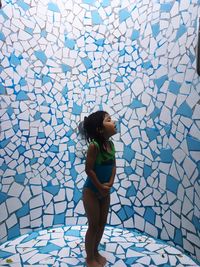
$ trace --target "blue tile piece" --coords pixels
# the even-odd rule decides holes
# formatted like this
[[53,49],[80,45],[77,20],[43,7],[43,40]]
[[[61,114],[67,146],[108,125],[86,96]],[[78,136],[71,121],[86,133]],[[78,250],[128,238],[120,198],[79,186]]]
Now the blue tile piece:
[[49,151],[51,152],[58,153],[59,151],[59,147],[54,145],[52,145],[51,147],[50,145]]
[[50,162],[51,164],[52,158],[48,156],[45,160],[44,163],[46,166],[49,166]]
[[46,64],[47,58],[44,52],[40,50],[39,51],[35,51],[34,53],[37,59],[39,60],[44,64]]
[[49,186],[43,187],[44,190],[48,192],[54,196],[57,195],[60,189],[60,187],[58,186],[53,185]]
[[120,52],[120,56],[124,56],[126,54],[126,50],[124,49],[123,48]]
[[137,194],[137,191],[134,185],[132,185],[132,186],[128,188],[126,195],[126,197],[129,197],[127,198],[134,196],[138,195]]
[[[9,257],[13,255],[14,254],[9,252],[3,251],[1,251],[0,249],[0,259]],[[2,266],[3,266],[3,265],[2,264]]]
[[23,1],[21,0],[19,0],[16,2],[18,6],[19,6],[25,11],[29,10],[30,9],[30,5],[29,5]]
[[146,220],[153,225],[155,225],[155,221],[156,215],[155,211],[150,207],[148,207],[145,209],[145,213],[144,216],[145,220]]
[[44,132],[38,132],[38,138],[46,138],[46,136]]
[[198,216],[193,215],[192,220],[193,223],[198,230],[199,232],[200,230],[200,218],[196,217]]
[[95,4],[96,0],[83,0],[83,2],[84,4],[93,5]]
[[12,138],[7,138],[9,139],[3,139],[0,143],[0,148],[4,148],[8,145],[6,144],[10,144],[9,143],[11,139]]
[[69,72],[71,71],[71,67],[65,64],[62,64],[61,67],[64,73]]
[[176,40],[178,40],[186,31],[187,33],[187,27],[184,25],[180,25],[180,26],[177,32],[176,36]]
[[26,177],[26,174],[24,173],[20,173],[22,174],[16,174],[15,176],[15,180],[17,183],[24,184],[24,181]]
[[133,206],[132,208],[128,206],[124,206],[124,208],[128,218],[132,217],[134,214]]
[[162,162],[169,163],[170,163],[174,160],[173,159],[172,153],[173,153],[172,149],[162,149],[160,152],[160,157]]
[[153,37],[156,38],[160,31],[160,24],[158,23],[153,24],[151,25]]
[[23,78],[21,78],[19,82],[20,85],[23,86],[27,85],[27,83],[25,79]]
[[[65,47],[68,47],[70,49],[74,49],[75,47],[75,41],[72,39],[65,37]],[[66,66],[68,65],[63,65]]]
[[41,118],[41,113],[38,111],[37,110],[34,116],[35,121],[36,120],[40,120]]
[[175,194],[177,194],[178,187],[180,182],[170,175],[168,175],[167,178],[166,185],[166,189],[174,193]]
[[33,34],[33,30],[35,29],[29,27],[25,27],[25,31],[31,35]]
[[0,169],[3,171],[5,171],[7,168],[7,164],[4,163],[0,165]]
[[183,244],[183,238],[182,234],[181,229],[177,229],[176,227],[175,232],[174,239],[175,243],[181,246],[182,248]]
[[27,242],[31,240],[35,240],[39,234],[39,232],[33,232],[31,233],[21,241],[22,244]]
[[140,35],[140,31],[138,30],[136,30],[134,29],[131,36],[132,41],[133,41],[138,39]]
[[110,4],[110,0],[102,0],[102,4],[101,2],[102,7],[106,7],[110,6],[111,2]]
[[128,166],[129,167],[125,167],[124,170],[127,175],[129,175],[133,173],[133,171],[132,167]]
[[74,191],[74,195],[73,200],[74,198],[75,203],[78,203],[79,199],[81,198],[82,194],[79,189],[75,186]]
[[57,214],[54,218],[54,223],[52,224],[56,225],[60,224],[64,225],[65,223],[65,213],[60,213],[62,214]]
[[2,192],[0,192],[0,204],[4,202],[5,202],[8,197],[7,194],[6,194]]
[[46,30],[43,29],[40,34],[42,38],[43,37],[46,38],[47,34]]
[[73,111],[72,109],[73,114],[79,115],[80,114],[82,110],[82,106],[80,106],[75,103],[73,105]]
[[43,75],[42,78],[42,83],[43,85],[49,82],[50,82],[51,84],[52,80],[48,75]]
[[103,21],[101,17],[102,16],[100,16],[98,11],[94,10],[95,11],[91,11],[92,21],[93,25],[98,25],[103,23]]
[[63,97],[67,97],[68,88],[67,85],[62,89],[62,91],[61,94],[62,92]]
[[60,10],[57,4],[52,2],[48,3],[48,9],[51,11],[60,13]]
[[123,78],[121,76],[117,76],[115,80],[117,82],[123,82]]
[[6,89],[5,88],[1,83],[0,86],[0,95],[5,95],[6,93]]
[[177,95],[179,94],[179,90],[181,86],[182,85],[178,83],[172,80],[171,82],[170,80],[169,87],[169,91]]
[[10,105],[7,110],[7,113],[10,117],[14,112],[14,110]]
[[130,163],[134,158],[135,157],[135,153],[132,149],[127,146],[126,146],[124,150],[123,156],[125,160],[126,160]]
[[83,63],[84,64],[86,69],[88,69],[92,68],[92,61],[88,58],[86,57],[81,59]]
[[142,170],[144,170],[143,174],[145,178],[147,178],[151,175],[152,171],[152,168],[149,166],[145,164],[144,165],[144,169]]
[[17,94],[16,99],[18,101],[29,100],[29,98],[26,92],[25,91],[21,91]]
[[161,4],[161,13],[162,11],[165,12],[170,12],[171,9],[173,5],[173,0],[172,2]]
[[156,139],[159,134],[159,133],[158,129],[154,128],[146,128],[146,132],[149,139],[151,141],[155,139]]
[[16,67],[18,65],[21,63],[20,58],[19,56],[19,58],[14,55],[14,54],[15,53],[11,54],[10,60],[10,64]]
[[18,148],[19,155],[20,154],[24,154],[24,153],[26,150],[24,146],[20,145]]
[[102,38],[97,40],[96,39],[95,44],[98,46],[104,46],[105,42],[105,38]]
[[188,149],[191,151],[200,151],[200,142],[199,140],[192,137],[188,135],[187,137],[186,135],[187,146],[188,144]]
[[144,107],[144,106],[140,100],[136,99],[134,99],[130,105],[130,109],[131,107],[132,109]]
[[163,75],[165,76],[162,76],[154,81],[158,88],[159,90],[167,79],[168,81],[168,76],[167,75]]
[[13,131],[14,129],[15,133],[19,130],[19,125],[17,124],[13,126]]
[[186,102],[185,102],[182,104],[181,105],[178,109],[177,108],[176,115],[180,115],[190,118],[192,117],[193,112],[192,110]]
[[142,65],[143,68],[148,70],[149,68],[153,68],[152,67],[151,61],[145,61],[147,62],[143,62]]
[[20,231],[19,224],[16,224],[16,225],[10,228],[8,228],[8,239],[12,239],[19,236],[20,235]]
[[30,210],[29,203],[25,203],[16,213],[17,217],[20,218],[29,214]]
[[0,9],[0,15],[6,20],[10,19],[9,18],[5,13],[5,11],[4,13],[2,9]]
[[45,253],[49,253],[53,251],[60,250],[60,246],[58,246],[53,244],[49,244],[45,247],[40,249],[41,254]]
[[68,235],[66,236],[71,236],[80,237],[80,235],[79,231],[71,229],[70,229],[68,230],[67,230],[66,234]]
[[38,160],[37,158],[34,158],[30,160],[30,165],[34,165]]
[[1,41],[5,41],[5,36],[1,31],[0,33],[0,39]]
[[159,116],[160,112],[161,112],[159,108],[155,107],[153,111],[150,115],[153,120],[155,120],[155,118]]
[[127,219],[127,216],[123,208],[122,207],[118,213],[117,211],[117,215],[121,220],[122,221],[123,221]]
[[125,9],[121,9],[119,12],[119,17],[120,23],[124,21],[130,17],[131,16],[130,13],[127,8],[123,8]]

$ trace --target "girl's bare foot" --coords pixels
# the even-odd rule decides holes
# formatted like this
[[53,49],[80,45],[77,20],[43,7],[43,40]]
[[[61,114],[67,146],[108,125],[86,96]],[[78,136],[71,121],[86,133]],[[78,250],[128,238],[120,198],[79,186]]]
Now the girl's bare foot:
[[102,267],[102,265],[94,259],[95,260],[87,260],[86,258],[86,266],[89,267]]
[[101,255],[102,254],[96,253],[95,256],[95,258],[98,262],[99,264],[100,262],[101,266],[105,266],[106,262],[107,262],[106,258]]

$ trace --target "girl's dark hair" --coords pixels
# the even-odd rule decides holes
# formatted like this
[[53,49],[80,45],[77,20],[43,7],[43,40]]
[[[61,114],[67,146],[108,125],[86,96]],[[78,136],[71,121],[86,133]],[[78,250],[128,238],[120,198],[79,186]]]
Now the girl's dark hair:
[[85,136],[88,142],[90,142],[94,139],[99,145],[101,150],[104,150],[104,146],[106,141],[104,137],[102,129],[103,129],[103,121],[105,117],[106,113],[107,115],[108,113],[104,111],[97,111],[84,118],[83,127]]

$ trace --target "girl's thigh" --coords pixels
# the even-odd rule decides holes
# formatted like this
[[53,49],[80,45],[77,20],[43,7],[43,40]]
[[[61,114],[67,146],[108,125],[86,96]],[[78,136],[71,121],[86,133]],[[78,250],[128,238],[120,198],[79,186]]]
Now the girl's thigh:
[[89,226],[94,227],[92,228],[98,227],[100,218],[100,203],[96,195],[92,190],[88,188],[84,188],[83,193],[83,204],[85,209],[86,215],[88,219]]
[[110,194],[100,200],[100,204],[99,202],[100,207],[100,211],[99,224],[100,226],[104,226],[106,224],[107,220],[108,212],[109,212],[110,202]]

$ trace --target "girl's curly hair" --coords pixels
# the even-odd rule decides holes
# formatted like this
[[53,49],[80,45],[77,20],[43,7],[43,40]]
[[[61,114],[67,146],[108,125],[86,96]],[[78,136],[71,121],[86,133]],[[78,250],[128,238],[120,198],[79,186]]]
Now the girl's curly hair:
[[84,118],[83,127],[84,134],[86,138],[87,141],[90,142],[93,140],[95,140],[99,145],[101,150],[104,150],[104,148],[103,148],[106,142],[106,140],[103,134],[103,121],[105,117],[108,113],[104,111],[97,111]]

